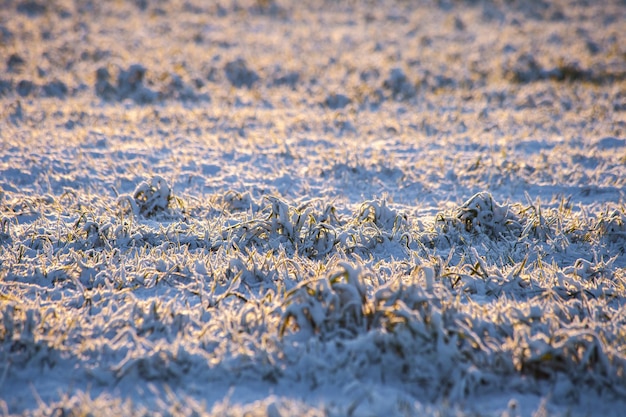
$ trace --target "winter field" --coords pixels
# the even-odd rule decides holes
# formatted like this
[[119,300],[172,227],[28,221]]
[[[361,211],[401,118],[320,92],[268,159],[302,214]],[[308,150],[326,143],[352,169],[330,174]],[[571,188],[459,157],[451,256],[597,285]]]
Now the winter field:
[[623,416],[626,409],[626,3],[622,1],[476,0],[472,1],[190,0],[0,0],[0,415],[55,416],[489,416]]

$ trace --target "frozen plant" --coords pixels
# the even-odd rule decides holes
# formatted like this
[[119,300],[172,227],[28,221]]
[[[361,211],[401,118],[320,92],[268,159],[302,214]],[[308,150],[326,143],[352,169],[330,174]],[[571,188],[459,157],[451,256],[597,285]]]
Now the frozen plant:
[[148,217],[167,211],[170,204],[175,198],[172,194],[171,189],[166,180],[160,176],[154,176],[149,182],[145,181],[141,182],[135,189],[132,196],[126,195],[121,195],[118,201],[120,205],[128,204],[133,214]]
[[326,340],[338,337],[353,337],[368,329],[372,316],[372,308],[366,296],[365,273],[357,266],[353,266],[346,262],[340,262],[338,270],[327,278],[313,281],[305,281],[286,296],[287,306],[284,311],[279,333],[282,337],[289,328],[301,332],[306,336],[318,335],[321,339]]
[[412,98],[416,95],[416,88],[410,81],[402,69],[398,68],[393,68],[390,72],[388,78],[384,81],[383,86],[386,89],[390,90],[392,97],[397,100],[408,100]]
[[394,210],[388,207],[385,200],[380,200],[376,201],[367,201],[362,204],[359,211],[358,220],[361,222],[372,222],[382,229],[387,230],[392,230],[406,223],[406,218],[399,214]]
[[245,60],[240,58],[227,63],[224,69],[227,79],[234,87],[239,88],[246,87],[250,89],[260,78],[256,72],[248,68]]
[[10,219],[7,217],[1,217],[0,220],[0,243],[3,242],[9,242],[9,244],[11,240],[10,231]]
[[519,229],[520,225],[518,217],[506,206],[500,205],[496,203],[489,192],[479,192],[466,201],[457,211],[456,217],[463,223],[466,231],[471,232],[483,233],[493,237],[497,237],[511,232],[512,230]]
[[606,236],[610,242],[614,243],[626,239],[626,214],[617,210],[613,210],[610,214],[600,217],[596,229],[602,236]]

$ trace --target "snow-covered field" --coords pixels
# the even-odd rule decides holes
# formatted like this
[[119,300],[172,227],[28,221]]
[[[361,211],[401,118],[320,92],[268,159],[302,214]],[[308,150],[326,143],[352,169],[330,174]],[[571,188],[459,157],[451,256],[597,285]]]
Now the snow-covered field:
[[622,416],[626,407],[626,5],[624,1],[467,0],[411,1],[161,0],[0,0],[0,415],[154,415],[509,416]]

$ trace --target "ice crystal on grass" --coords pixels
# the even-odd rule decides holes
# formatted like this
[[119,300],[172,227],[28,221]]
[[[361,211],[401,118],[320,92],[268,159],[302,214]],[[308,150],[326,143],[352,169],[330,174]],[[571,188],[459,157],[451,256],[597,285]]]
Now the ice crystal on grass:
[[477,241],[482,241],[489,246],[498,242],[505,244],[505,247],[513,245],[520,237],[524,221],[516,214],[511,206],[498,204],[488,192],[481,192],[474,195],[456,209],[450,211],[437,214],[433,230],[426,230],[419,234],[418,241],[427,246],[447,246],[464,245],[467,238]]
[[[337,369],[358,379],[368,378],[366,371],[419,388],[427,401],[458,401],[496,389],[506,380],[530,390],[533,383],[546,384],[569,398],[579,398],[583,389],[601,389],[618,396],[625,391],[622,319],[624,278],[612,259],[578,260],[567,267],[543,263],[541,257],[514,251],[521,238],[548,252],[554,239],[570,229],[571,212],[560,227],[551,219],[560,212],[544,209],[541,222],[536,217],[539,210],[498,205],[488,193],[481,193],[448,214],[449,227],[416,223],[411,215],[391,208],[385,200],[366,201],[350,213],[316,200],[296,204],[277,197],[249,198],[246,211],[230,211],[232,199],[215,197],[207,218],[189,216],[185,221],[132,221],[106,205],[89,212],[77,211],[70,223],[55,234],[43,233],[54,210],[69,213],[80,208],[79,201],[69,194],[59,199],[5,203],[4,207],[36,209],[44,207],[48,214],[33,220],[41,229],[27,240],[11,270],[3,264],[0,339],[3,355],[12,362],[9,373],[29,364],[51,368],[86,357],[100,380],[186,384],[202,373],[263,381],[297,380],[320,381]],[[137,186],[136,215],[149,216],[138,207],[154,207],[150,220],[167,214],[171,188],[160,178]],[[438,246],[416,250],[412,240],[401,236],[418,236],[430,227],[453,242],[466,242],[457,259]],[[598,242],[621,225],[620,211],[576,223]],[[58,297],[63,310],[55,313],[19,296],[19,285],[38,285],[48,289],[37,303],[48,303]],[[110,347],[74,343],[86,332],[110,341]],[[501,245],[508,242],[499,259],[489,254],[490,242]],[[17,237],[27,233],[21,224],[14,224],[8,233]],[[544,233],[523,232],[528,223],[546,228]],[[82,314],[90,318],[67,322],[67,315]],[[6,241],[0,248],[5,251],[16,243]],[[617,245],[610,245],[607,254],[617,254]],[[325,365],[311,366],[314,357]]]
[[142,215],[146,217],[156,216],[161,213],[169,213],[170,205],[174,202],[181,202],[172,193],[169,185],[165,179],[159,176],[154,176],[151,180],[141,182],[135,189],[132,195],[124,195],[119,197],[119,204],[122,206],[129,206],[132,213],[136,215]]
[[486,192],[482,192],[473,196],[469,199],[460,207],[456,216],[458,220],[464,224],[466,231],[470,232],[483,233],[495,238],[507,235],[512,235],[520,229],[519,221],[516,215],[511,211],[509,207],[500,205],[494,201],[492,195]]
[[599,219],[595,230],[600,236],[605,238],[612,243],[624,243],[623,247],[626,247],[626,212],[623,210],[614,210]]
[[327,278],[303,283],[286,298],[287,306],[283,315],[280,334],[284,335],[285,331],[292,325],[300,332],[311,336],[317,333],[323,340],[346,337],[353,337],[360,332],[367,330],[371,323],[372,311],[368,303],[363,273],[360,269],[343,262],[339,267],[339,271],[334,273]]

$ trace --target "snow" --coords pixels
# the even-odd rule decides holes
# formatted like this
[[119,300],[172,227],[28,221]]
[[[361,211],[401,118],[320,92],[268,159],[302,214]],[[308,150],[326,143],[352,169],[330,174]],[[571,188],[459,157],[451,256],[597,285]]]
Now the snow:
[[0,12],[0,294],[0,412],[4,415],[397,415],[468,416],[621,415],[626,403],[626,138],[624,5],[617,0],[599,4],[565,0],[550,2],[449,1],[291,2],[278,0],[97,2],[59,1],[5,1]]

